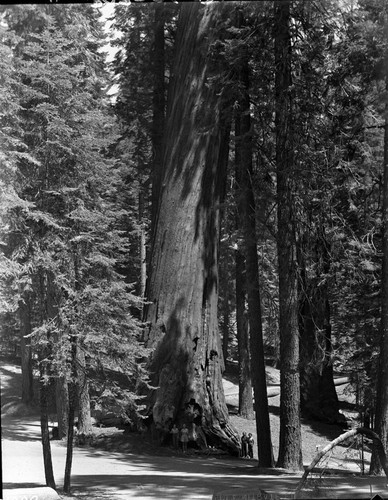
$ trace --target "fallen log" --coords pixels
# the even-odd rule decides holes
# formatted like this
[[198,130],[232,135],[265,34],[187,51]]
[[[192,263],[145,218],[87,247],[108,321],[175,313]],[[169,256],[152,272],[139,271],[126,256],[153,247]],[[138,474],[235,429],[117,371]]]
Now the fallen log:
[[336,438],[320,451],[306,469],[294,493],[294,498],[297,499],[299,494],[306,482],[308,475],[324,456],[336,446],[350,438],[358,434],[364,435],[372,439],[374,444],[377,447],[378,455],[388,481],[388,464],[384,448],[380,438],[374,431],[363,427],[359,427],[346,432]]

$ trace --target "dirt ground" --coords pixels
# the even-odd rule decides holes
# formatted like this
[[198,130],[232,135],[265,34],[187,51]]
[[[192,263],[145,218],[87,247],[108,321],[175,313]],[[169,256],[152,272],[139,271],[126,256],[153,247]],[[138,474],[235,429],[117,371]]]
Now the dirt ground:
[[[186,456],[167,447],[162,447],[136,434],[126,434],[114,428],[97,430],[93,445],[75,448],[73,461],[72,496],[68,497],[62,494],[65,454],[65,442],[51,441],[55,479],[60,495],[66,499],[99,500],[133,499],[148,500],[164,499],[179,500],[210,500],[216,491],[251,492],[260,489],[283,496],[291,496],[302,474],[289,474],[281,470],[258,470],[256,459],[250,460],[237,459],[215,452],[200,454],[192,450]],[[38,413],[23,406],[18,395],[20,386],[20,368],[13,364],[2,362],[0,366],[2,415],[2,468],[4,489],[45,485]],[[384,498],[388,498],[385,478],[372,478],[360,475],[361,457],[358,444],[354,443],[352,448],[338,447],[325,464],[321,464],[320,474],[315,476],[314,490],[305,494],[309,498],[369,498],[378,493]],[[310,463],[318,448],[325,445],[342,431],[332,426],[303,421],[304,464]],[[235,415],[237,388],[233,382],[225,379],[225,391],[233,423],[239,431],[245,430],[256,435],[255,422],[242,419]],[[276,371],[269,369],[271,395],[269,399],[275,458],[276,457],[279,421],[278,410],[278,385]],[[364,459],[366,471],[368,466],[369,454],[365,453]]]

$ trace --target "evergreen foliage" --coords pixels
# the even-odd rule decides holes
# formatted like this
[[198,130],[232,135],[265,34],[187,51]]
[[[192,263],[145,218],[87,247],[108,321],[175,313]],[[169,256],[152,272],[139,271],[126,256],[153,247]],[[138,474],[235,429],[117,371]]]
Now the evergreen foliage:
[[[113,113],[104,91],[108,84],[103,55],[98,51],[104,39],[95,9],[71,6],[59,10],[50,6],[37,6],[30,9],[28,23],[19,22],[19,9],[7,11],[8,26],[18,30],[20,36],[11,38],[14,42],[1,45],[13,65],[4,73],[3,85],[8,94],[15,93],[3,118],[5,125],[11,111],[16,118],[17,133],[10,131],[6,137],[4,167],[4,192],[3,214],[8,222],[3,259],[7,263],[1,268],[7,279],[3,300],[10,311],[29,303],[30,315],[20,319],[31,323],[30,339],[37,357],[43,387],[61,378],[74,383],[71,353],[74,345],[86,355],[86,374],[94,374],[92,386],[92,403],[95,407],[116,405],[116,413],[129,423],[137,420],[138,406],[135,389],[138,378],[147,379],[140,360],[147,354],[139,342],[141,326],[135,315],[142,305],[140,299],[134,295],[132,287],[119,272],[128,251],[128,244],[122,230],[122,221],[127,215],[119,201],[122,181],[120,165],[108,154],[118,135]],[[125,383],[118,389],[116,373],[123,374]],[[32,19],[45,21],[36,26]],[[12,306],[6,295],[14,297]]]

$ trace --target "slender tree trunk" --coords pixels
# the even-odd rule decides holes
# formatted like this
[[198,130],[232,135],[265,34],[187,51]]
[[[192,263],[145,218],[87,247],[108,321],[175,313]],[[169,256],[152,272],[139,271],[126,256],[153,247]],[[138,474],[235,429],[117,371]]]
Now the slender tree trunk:
[[49,394],[49,386],[46,379],[47,373],[47,368],[41,366],[40,395],[40,415],[41,437],[42,442],[44,466],[46,482],[46,485],[56,490],[56,487],[53,470],[50,440],[49,429],[48,404]]
[[[71,357],[71,368],[70,379],[68,382],[68,392],[69,396],[67,441],[66,456],[64,478],[64,492],[70,495],[71,483],[71,477],[74,441],[75,412],[77,407],[79,398],[78,365],[77,359],[78,355],[78,340],[76,335],[72,332],[70,333]],[[76,249],[74,261],[76,288],[78,281],[78,263],[77,261],[78,257]]]
[[[165,24],[165,6],[162,4],[154,3],[154,22],[153,26],[154,42],[152,46],[151,57],[154,81],[152,100],[152,120],[151,137],[153,154],[152,158],[151,187],[152,191],[151,196],[151,246],[154,246],[157,216],[158,212],[160,193],[162,187],[163,167],[163,158],[164,144],[163,139],[165,127],[166,99],[165,70],[165,36],[164,32]],[[147,256],[145,236],[145,232],[142,231],[142,237],[145,240],[141,242],[141,260],[144,256],[144,268],[142,261],[141,266],[142,279],[141,277],[143,297],[150,295],[148,291],[149,281],[147,275],[147,264],[152,255]],[[141,199],[143,202],[138,213],[144,211],[144,195],[140,192]],[[145,320],[147,312],[143,306],[143,312],[142,316]]]
[[[67,436],[68,428],[69,400],[68,388],[68,384],[65,376],[62,376],[57,373],[55,376],[55,389],[56,409],[58,428],[58,439],[62,439],[62,438]],[[54,334],[55,342],[57,346],[57,349],[61,349],[61,347],[63,340],[63,331],[59,328],[58,333]]]
[[224,191],[230,127],[223,113],[221,90],[208,80],[218,59],[209,56],[209,47],[214,38],[221,10],[218,5],[203,5],[198,2],[182,3],[177,32],[174,71],[170,89],[165,138],[164,172],[151,258],[146,317],[149,326],[145,334],[146,345],[153,350],[149,364],[152,384],[158,388],[148,392],[147,404],[150,420],[162,437],[167,436],[172,423],[195,423],[200,426],[210,444],[220,444],[237,454],[239,450],[239,440],[236,432],[230,425],[222,384],[223,359],[217,319],[218,281],[219,207]]
[[[86,375],[85,357],[80,345],[80,340],[76,332],[70,330],[69,337],[71,352],[71,368],[70,379],[68,382],[69,404],[66,460],[65,464],[64,485],[64,492],[69,494],[71,486],[71,475],[73,454],[74,440],[75,411],[78,407],[78,433],[82,435],[87,435],[91,433],[90,405],[88,385]],[[80,288],[81,278],[79,268],[80,252],[76,242],[73,249],[74,281],[74,287],[78,292]]]
[[65,467],[64,482],[64,491],[66,494],[70,494],[71,486],[71,474],[73,453],[74,441],[74,431],[75,413],[74,406],[70,401],[69,412],[68,424],[67,439],[67,447]]
[[275,119],[278,211],[278,257],[279,279],[279,313],[281,388],[280,407],[280,437],[278,466],[292,470],[300,470],[302,466],[300,412],[299,356],[298,304],[296,247],[293,193],[293,139],[291,81],[291,49],[289,25],[290,21],[290,1],[274,1],[275,15]]
[[161,186],[161,180],[163,173],[162,169],[163,165],[163,137],[165,125],[165,112],[166,100],[165,95],[166,91],[165,84],[165,37],[164,33],[165,21],[165,5],[155,3],[153,6],[155,10],[154,25],[154,42],[151,56],[153,63],[153,70],[154,82],[152,102],[153,107],[152,130],[151,134],[153,151],[152,186],[152,214],[151,233],[154,234],[158,206]]
[[[85,355],[82,344],[82,338],[76,335],[72,335],[72,341],[73,356],[72,360],[73,364],[74,381],[76,385],[76,402],[73,403],[73,408],[78,410],[78,434],[83,438],[91,434],[92,430],[90,405],[89,386],[87,376],[87,369]],[[74,257],[74,265],[75,287],[76,291],[80,289],[80,282],[79,261],[80,257],[78,248],[76,247]]]
[[251,420],[255,418],[252,393],[252,383],[250,362],[249,339],[248,321],[246,307],[245,261],[243,253],[238,248],[235,253],[236,265],[236,315],[237,333],[238,351],[239,373],[239,412],[240,416]]
[[139,193],[139,216],[140,236],[139,241],[140,253],[140,297],[143,298],[145,297],[146,283],[147,274],[146,253],[146,230],[144,220],[145,215],[144,212],[144,197],[143,188],[141,185]]
[[33,385],[32,351],[31,346],[31,340],[28,336],[32,332],[31,323],[31,317],[30,300],[28,296],[25,296],[23,300],[20,301],[19,306],[20,330],[21,338],[20,336],[21,358],[22,384],[22,402],[26,404],[32,404],[34,396]]
[[53,377],[52,368],[52,334],[48,325],[49,321],[53,318],[48,315],[52,312],[50,306],[52,298],[49,293],[50,287],[50,273],[40,267],[36,276],[36,288],[38,292],[38,304],[39,325],[46,325],[46,329],[44,341],[39,347],[40,395],[40,419],[41,435],[46,485],[55,489],[56,488],[53,471],[49,431],[49,416],[50,392],[49,387]]
[[64,492],[70,495],[71,483],[71,476],[74,441],[75,410],[76,409],[78,396],[77,391],[77,385],[76,383],[78,375],[77,370],[77,346],[76,337],[72,335],[71,338],[71,344],[72,367],[71,380],[69,383],[69,412],[68,419],[67,442],[65,469],[64,478]]
[[68,389],[67,382],[64,377],[57,377],[56,380],[56,408],[57,412],[58,432],[58,438],[61,439],[67,435],[68,429],[69,400]]
[[[236,318],[238,349],[239,373],[239,414],[243,417],[249,419],[255,418],[252,393],[252,380],[250,356],[249,341],[249,329],[246,305],[247,298],[246,281],[246,269],[244,252],[242,248],[243,244],[240,240],[235,253],[236,283]],[[240,110],[235,112],[235,169],[236,187],[235,191],[236,203],[236,227],[241,233],[243,224],[243,208],[241,202],[244,195],[241,188],[241,170],[242,166],[241,149],[241,145],[238,141],[241,136],[241,123],[240,116],[242,111]],[[236,25],[240,28],[241,21],[239,12],[238,11]]]
[[89,387],[87,376],[87,372],[84,352],[78,344],[77,349],[77,392],[78,414],[78,434],[83,437],[88,436],[92,433],[92,428],[90,404]]
[[[385,104],[385,112],[384,145],[383,185],[382,232],[382,265],[381,288],[381,311],[380,334],[380,348],[378,374],[376,396],[375,421],[375,431],[379,436],[383,444],[385,452],[387,454],[388,436],[388,103]],[[382,467],[376,448],[374,448],[372,455],[370,470],[372,474],[377,474],[381,473]],[[388,93],[388,49],[386,49],[385,58],[385,88]],[[385,5],[385,36],[387,42],[388,40],[388,9]]]
[[[55,394],[58,429],[58,438],[60,439],[67,435],[68,417],[68,396],[67,383],[63,377],[59,377],[55,374],[53,374],[55,378]],[[59,325],[58,314],[61,293],[55,283],[55,277],[52,271],[48,271],[46,280],[47,284],[46,296],[47,294],[46,304],[47,318],[58,326]],[[58,333],[53,333],[53,340],[57,345],[61,343],[62,337],[62,332],[60,327],[58,329],[57,327]]]
[[[251,369],[254,394],[259,465],[261,467],[273,467],[273,457],[268,406],[263,337],[262,329],[257,248],[255,199],[252,183],[253,170],[252,165],[252,127],[250,110],[248,53],[242,53],[239,71],[239,82],[241,87],[239,99],[239,113],[236,113],[236,149],[238,153],[236,157],[236,180],[239,190],[237,201],[240,222],[243,232],[243,245],[245,257],[246,273],[245,277],[248,303],[248,316],[251,363]],[[242,26],[242,10],[238,9],[238,25]]]

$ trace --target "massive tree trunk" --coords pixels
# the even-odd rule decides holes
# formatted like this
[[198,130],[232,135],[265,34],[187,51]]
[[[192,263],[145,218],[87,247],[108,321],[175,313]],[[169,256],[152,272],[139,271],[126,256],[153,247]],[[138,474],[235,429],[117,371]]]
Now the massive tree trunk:
[[278,212],[278,257],[279,279],[279,313],[281,386],[280,409],[280,436],[278,466],[292,470],[298,470],[302,467],[300,412],[298,301],[297,276],[297,266],[294,206],[293,194],[295,189],[293,147],[292,103],[291,94],[291,46],[289,25],[290,21],[290,1],[276,1],[274,6],[275,14],[275,122]]
[[222,337],[222,349],[223,357],[225,364],[228,357],[229,343],[230,337],[229,333],[230,327],[230,304],[228,296],[226,292],[226,296],[223,303],[222,312],[222,321],[221,325]]
[[22,402],[26,404],[32,404],[34,395],[33,386],[32,352],[31,345],[31,338],[27,336],[30,335],[32,330],[31,323],[31,308],[29,296],[25,295],[23,299],[19,303],[20,333],[21,362],[22,380]]
[[[379,435],[384,447],[385,453],[387,453],[388,437],[388,103],[385,104],[385,112],[384,146],[383,185],[383,192],[382,196],[383,200],[382,217],[382,264],[381,287],[381,312],[380,335],[380,349],[376,397],[375,420],[375,432]],[[382,467],[376,448],[374,448],[372,455],[370,470],[375,474],[381,473]],[[388,49],[386,49],[385,58],[385,88],[388,93]],[[388,42],[388,9],[385,5],[385,37]]]
[[[254,394],[259,465],[261,467],[273,467],[273,458],[268,407],[263,339],[261,316],[261,303],[260,298],[257,247],[255,202],[252,181],[253,170],[252,165],[252,128],[250,112],[249,81],[248,54],[242,52],[238,72],[238,76],[241,90],[238,98],[239,108],[235,118],[236,126],[236,181],[239,191],[237,198],[240,226],[242,228],[246,270],[245,280],[247,293],[248,305],[249,342],[251,359],[251,370]],[[242,26],[242,11],[238,8],[237,15],[237,25]]]
[[301,361],[300,366],[301,406],[304,415],[331,423],[343,424],[344,420],[339,412],[339,403],[333,377],[333,369],[331,357],[332,350],[331,341],[330,306],[327,297],[323,296],[326,290],[311,290],[309,297],[305,300],[301,311],[300,352]]
[[149,326],[145,334],[146,345],[153,350],[149,364],[152,382],[157,388],[149,392],[147,401],[150,420],[163,438],[173,423],[194,422],[202,427],[210,444],[220,444],[237,454],[239,447],[238,435],[230,425],[222,384],[223,361],[217,321],[218,275],[219,205],[222,199],[225,181],[225,164],[228,153],[229,126],[222,112],[222,91],[209,77],[214,76],[217,57],[208,53],[223,8],[218,5],[204,5],[194,2],[181,5],[181,12],[178,24],[174,70],[168,102],[163,171],[165,172],[159,202],[151,259],[146,317]]

